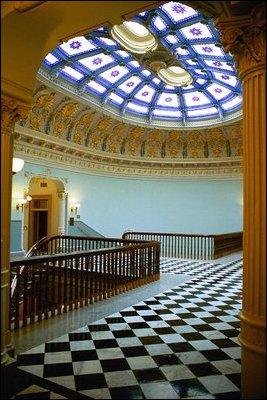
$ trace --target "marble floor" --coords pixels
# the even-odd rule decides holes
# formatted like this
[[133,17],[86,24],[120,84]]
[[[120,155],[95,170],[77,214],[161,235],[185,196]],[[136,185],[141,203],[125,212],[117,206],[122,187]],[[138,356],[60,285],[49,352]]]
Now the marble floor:
[[206,261],[161,258],[161,280],[76,311],[11,332],[18,364],[17,390],[12,399],[26,398],[71,399],[161,399],[198,398],[215,399],[240,398],[240,379],[241,375],[238,314],[241,308],[242,272],[242,253],[237,253],[221,259]]

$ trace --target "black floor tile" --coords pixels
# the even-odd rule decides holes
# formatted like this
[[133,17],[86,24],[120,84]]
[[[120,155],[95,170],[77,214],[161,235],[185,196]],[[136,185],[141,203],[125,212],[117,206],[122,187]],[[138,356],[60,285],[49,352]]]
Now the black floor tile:
[[163,341],[160,337],[155,335],[156,336],[149,336],[143,337],[139,337],[139,339],[143,345],[153,344],[162,343],[163,343]]
[[153,368],[151,369],[135,370],[133,371],[139,383],[151,382],[156,381],[165,381],[165,378],[163,374],[160,370],[156,368]]
[[107,386],[106,380],[104,374],[98,373],[96,374],[91,374],[77,375],[73,378],[75,379],[76,390],[85,390],[102,388],[106,388]]
[[47,377],[64,376],[69,375],[73,375],[73,364],[71,363],[64,363],[58,364],[54,363],[56,364],[48,364],[44,365],[43,377],[45,378]]
[[136,357],[141,356],[148,355],[148,353],[144,346],[133,346],[132,347],[128,347],[122,348],[121,349],[125,356],[126,357]]
[[221,373],[219,370],[210,363],[202,363],[200,364],[194,364],[188,365],[188,367],[193,373],[195,375],[198,377],[208,376],[213,375],[220,375]]
[[101,365],[104,372],[115,371],[129,370],[131,369],[126,359],[124,358],[120,359],[116,359],[100,360]]
[[82,361],[97,360],[98,358],[96,350],[85,350],[81,351],[77,350],[78,351],[72,351],[71,354],[73,363],[74,362],[78,361]]
[[162,355],[154,356],[152,357],[157,364],[158,366],[171,365],[176,365],[181,364],[181,362],[177,356],[173,354],[166,354]]
[[214,350],[203,350],[202,353],[209,361],[214,361],[230,359],[231,357],[229,356],[224,352],[221,350],[218,349]]
[[111,388],[109,389],[112,399],[123,399],[123,400],[127,399],[131,400],[132,399],[145,399],[145,398],[141,389],[140,386],[127,386],[129,387]]
[[60,352],[69,351],[70,349],[70,343],[68,342],[49,342],[45,344],[45,352]]

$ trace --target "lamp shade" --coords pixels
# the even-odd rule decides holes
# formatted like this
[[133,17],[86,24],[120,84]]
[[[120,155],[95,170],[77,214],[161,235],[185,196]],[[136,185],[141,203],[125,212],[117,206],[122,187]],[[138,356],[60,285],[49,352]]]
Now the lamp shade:
[[17,158],[13,158],[12,167],[12,172],[15,173],[19,172],[22,169],[24,165],[24,160]]

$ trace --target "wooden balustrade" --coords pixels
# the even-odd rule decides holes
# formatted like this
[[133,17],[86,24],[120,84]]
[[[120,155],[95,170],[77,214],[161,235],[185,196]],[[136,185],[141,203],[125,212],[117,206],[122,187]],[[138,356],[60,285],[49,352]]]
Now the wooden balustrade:
[[[160,260],[160,243],[153,241],[148,242],[132,241],[118,239],[119,246],[110,248],[104,248],[96,250],[84,250],[58,254],[33,256],[14,260],[10,262],[13,275],[13,289],[10,304],[10,329],[15,329],[43,319],[54,316],[126,291],[160,278],[159,264]],[[45,249],[55,250],[60,242],[51,239]],[[102,244],[111,245],[113,239],[102,239]],[[68,242],[61,239],[63,244]],[[95,244],[100,245],[98,239]]]
[[144,240],[131,239],[109,238],[81,236],[77,236],[58,234],[53,235],[49,236],[43,238],[33,245],[31,249],[27,252],[26,257],[29,257],[35,255],[53,254],[66,253],[74,251],[93,250],[115,247],[134,244],[143,243]]
[[206,235],[171,233],[141,232],[135,231],[127,231],[122,236],[123,239],[153,240],[160,241],[161,257],[180,258],[184,258],[204,260],[215,259],[231,253],[233,252],[242,250],[242,232],[238,232],[218,235],[216,234]]
[[28,251],[27,256],[10,262],[11,268],[10,329],[14,329],[66,311],[86,305],[125,291],[160,278],[160,257],[171,257],[197,259],[202,260],[215,259],[232,252],[242,250],[242,232],[217,235],[205,235],[170,233],[140,232],[127,231],[123,234],[122,238],[110,238],[71,236],[59,234],[44,238],[38,242]]
[[242,232],[237,232],[233,233],[223,234],[218,235],[214,235],[214,259],[230,254],[237,251],[241,251],[242,249]]

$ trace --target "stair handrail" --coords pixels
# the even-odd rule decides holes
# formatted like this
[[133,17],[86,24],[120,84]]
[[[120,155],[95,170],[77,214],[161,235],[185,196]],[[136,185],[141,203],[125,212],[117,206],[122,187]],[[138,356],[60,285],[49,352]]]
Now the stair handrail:
[[[22,259],[28,258],[29,257],[33,257],[38,250],[40,250],[43,245],[48,243],[58,238],[66,239],[70,238],[80,240],[85,240],[87,239],[91,241],[94,240],[99,242],[104,240],[110,242],[114,241],[119,242],[117,241],[122,241],[124,245],[130,244],[129,245],[141,243],[145,243],[148,242],[144,240],[132,239],[111,238],[105,237],[82,236],[72,235],[67,235],[59,233],[55,234],[48,235],[42,238],[33,245]],[[11,290],[11,298],[13,297],[16,287],[17,283],[17,279],[16,274],[11,282],[10,286]],[[21,265],[19,272],[19,274],[22,274],[25,267],[25,265]],[[76,250],[72,250],[72,252],[74,251]],[[45,253],[48,254],[50,253]]]

